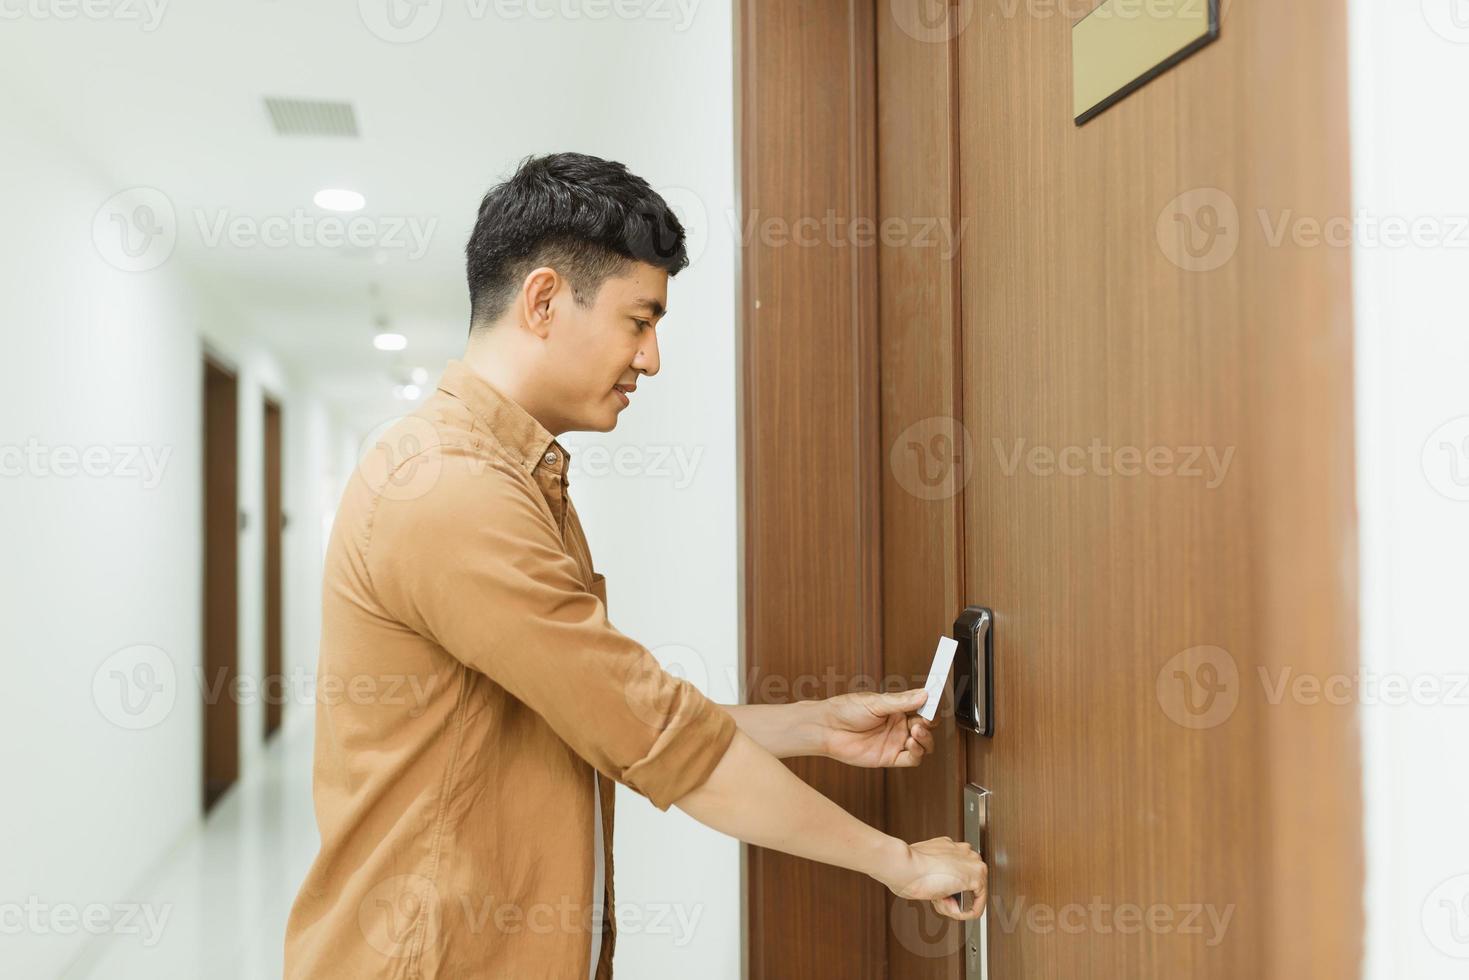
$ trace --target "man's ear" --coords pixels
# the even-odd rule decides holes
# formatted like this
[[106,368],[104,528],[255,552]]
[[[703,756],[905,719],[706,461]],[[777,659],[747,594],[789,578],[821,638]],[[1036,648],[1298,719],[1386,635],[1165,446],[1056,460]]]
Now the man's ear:
[[564,282],[553,268],[543,266],[532,270],[524,279],[520,296],[523,320],[531,331],[539,337],[546,337],[553,314],[553,298]]

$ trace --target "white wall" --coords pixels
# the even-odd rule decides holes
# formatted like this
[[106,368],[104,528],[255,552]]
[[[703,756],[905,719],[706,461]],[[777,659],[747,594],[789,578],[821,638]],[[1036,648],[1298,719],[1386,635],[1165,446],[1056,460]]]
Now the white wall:
[[[1368,924],[1366,976],[1383,980],[1463,977],[1469,970],[1469,782],[1469,654],[1464,611],[1469,588],[1469,307],[1464,298],[1469,275],[1469,131],[1463,124],[1462,104],[1469,87],[1469,6],[1455,0],[1351,0],[1353,161],[1356,207],[1367,220],[1404,219],[1421,221],[1420,245],[1393,246],[1359,233],[1355,255],[1363,679],[1362,714],[1368,876],[1366,890]],[[1396,676],[1421,686],[1402,703],[1382,683]]]
[[[8,371],[0,395],[0,616],[5,626],[0,654],[0,771],[5,772],[7,805],[0,809],[0,972],[7,976],[55,976],[90,937],[75,917],[88,907],[121,904],[185,830],[197,822],[200,806],[201,332],[241,365],[241,504],[256,516],[241,543],[241,654],[243,670],[257,672],[261,657],[260,451],[259,392],[273,389],[286,400],[287,505],[301,517],[286,540],[287,663],[314,662],[320,532],[310,458],[323,459],[331,428],[318,405],[295,392],[268,356],[229,336],[229,309],[215,305],[177,261],[140,273],[110,266],[93,242],[93,216],[116,189],[108,176],[7,99],[0,106],[6,149],[0,157],[0,211],[7,219],[0,245],[0,332]],[[257,698],[242,709],[243,764],[250,766],[258,752],[263,705]]]

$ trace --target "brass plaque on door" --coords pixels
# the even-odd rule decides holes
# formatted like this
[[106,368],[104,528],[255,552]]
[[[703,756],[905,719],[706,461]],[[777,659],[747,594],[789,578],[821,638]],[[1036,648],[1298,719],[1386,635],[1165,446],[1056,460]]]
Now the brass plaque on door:
[[1073,27],[1072,37],[1074,121],[1080,126],[1218,38],[1221,0],[1105,0]]

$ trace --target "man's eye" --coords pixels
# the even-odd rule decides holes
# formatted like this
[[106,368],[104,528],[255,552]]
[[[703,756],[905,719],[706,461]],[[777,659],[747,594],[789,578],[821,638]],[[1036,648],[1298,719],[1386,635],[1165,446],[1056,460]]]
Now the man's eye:
[[639,329],[643,329],[648,327],[651,325],[649,321],[641,319],[634,318],[634,323],[638,325]]

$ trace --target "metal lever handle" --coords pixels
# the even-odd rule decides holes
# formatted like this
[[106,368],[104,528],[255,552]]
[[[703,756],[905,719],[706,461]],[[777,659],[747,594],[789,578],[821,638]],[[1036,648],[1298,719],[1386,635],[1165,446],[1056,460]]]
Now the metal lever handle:
[[[989,811],[990,791],[974,784],[967,784],[964,789],[964,824],[965,838],[982,858],[989,862],[990,845],[989,838]],[[965,980],[987,980],[988,973],[987,926],[987,912],[978,918],[965,922]]]

